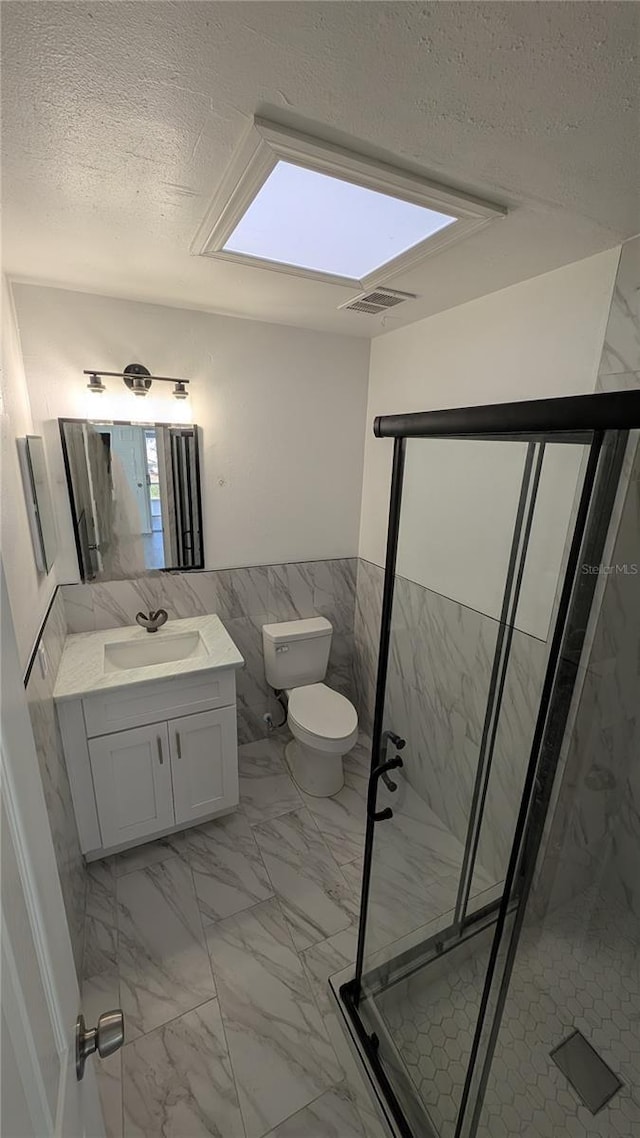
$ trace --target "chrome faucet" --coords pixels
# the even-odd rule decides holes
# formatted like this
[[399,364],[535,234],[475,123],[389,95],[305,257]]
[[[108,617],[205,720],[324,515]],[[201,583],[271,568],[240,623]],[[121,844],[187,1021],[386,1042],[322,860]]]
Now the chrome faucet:
[[148,633],[155,633],[168,619],[168,614],[165,609],[160,609],[155,612],[150,611],[148,615],[142,612],[137,613],[135,620],[140,626],[145,628]]

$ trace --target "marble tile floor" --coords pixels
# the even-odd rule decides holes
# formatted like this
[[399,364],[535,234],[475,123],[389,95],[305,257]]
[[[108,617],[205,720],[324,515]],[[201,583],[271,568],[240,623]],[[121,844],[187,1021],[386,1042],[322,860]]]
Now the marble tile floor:
[[[369,755],[369,741],[363,737],[345,761],[345,787],[334,799],[315,799],[301,793],[289,775],[284,754],[285,738],[272,738],[239,747],[240,807],[235,813],[88,866],[84,1006],[88,1023],[110,1007],[122,1006],[126,1021],[126,1044],[118,1055],[96,1065],[110,1138],[154,1135],[183,1138],[217,1135],[221,1138],[382,1138],[379,1121],[343,1038],[327,991],[328,977],[352,963],[355,955]],[[417,927],[449,906],[462,850],[430,812],[423,814],[409,787],[396,794],[396,812],[384,860],[388,873],[372,903],[373,946],[387,944],[412,924]]]
[[[512,978],[478,1130],[478,1138],[629,1138],[640,1133],[640,1030],[637,1005],[640,992],[639,922],[637,916],[605,896],[585,893],[538,924],[525,928]],[[480,950],[439,973],[423,972],[383,994],[376,1004],[440,1138],[452,1138],[484,981],[487,944],[478,945]],[[595,1117],[585,1108],[549,1055],[577,1027],[625,1084]]]

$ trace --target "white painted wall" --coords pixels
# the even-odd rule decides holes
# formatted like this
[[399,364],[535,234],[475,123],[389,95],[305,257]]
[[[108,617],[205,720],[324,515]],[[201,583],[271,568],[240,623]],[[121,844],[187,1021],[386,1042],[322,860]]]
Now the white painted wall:
[[[60,581],[78,580],[57,423],[57,417],[114,417],[164,421],[196,421],[203,429],[203,505],[207,569],[357,555],[369,356],[367,340],[49,288],[15,285],[14,289],[33,419],[45,437],[61,534]],[[136,400],[118,380],[107,380],[108,391],[99,397],[86,391],[82,370],[90,366],[120,371],[129,362],[143,362],[151,371],[191,379],[191,398],[181,404],[170,396],[170,385],[155,385],[146,400]]]
[[[381,414],[584,393],[594,390],[619,253],[617,248],[442,313],[372,341],[359,556],[383,565],[393,442],[373,438],[372,419]],[[497,615],[503,564],[522,459],[515,444],[509,456],[490,443],[496,461],[475,454],[474,446],[450,441],[434,444],[429,452],[426,443],[409,444],[409,472],[417,492],[407,491],[398,572],[482,611]],[[525,630],[545,635],[568,516],[573,500],[580,455],[565,448],[549,459],[530,560],[532,573],[526,582],[518,622]]]
[[39,573],[36,569],[15,439],[33,433],[39,433],[34,427],[23,367],[19,335],[11,293],[7,280],[2,276],[2,367],[0,429],[1,465],[1,519],[0,538],[21,667],[25,667],[41,622],[57,582],[55,565],[48,575]]
[[[32,429],[45,436],[60,536],[59,581],[78,579],[56,418],[60,416],[142,417],[167,421],[194,420],[203,427],[204,512],[207,568],[355,555],[361,503],[359,555],[383,564],[392,444],[373,438],[371,427],[375,414],[585,392],[594,388],[619,250],[615,249],[440,314],[372,341],[367,401],[368,341],[38,286],[14,285],[32,423],[23,392],[11,415],[25,425],[7,430],[8,437]],[[493,520],[509,512],[512,491],[490,466],[485,476],[450,459],[423,476],[438,492],[421,503],[416,535],[440,534],[441,565],[421,581],[453,595],[447,565],[467,565],[453,593],[464,602],[494,613],[497,599],[473,595],[476,584],[497,580],[496,566],[487,559],[496,546],[492,529],[478,524],[479,513],[470,509],[469,486],[479,501],[494,501]],[[158,384],[146,401],[137,401],[114,379],[103,397],[86,392],[82,370],[90,365],[116,370],[135,359],[164,373],[192,378],[192,398],[180,405]],[[550,591],[555,579],[556,547],[546,525],[539,527],[539,565],[547,562]],[[548,604],[529,588],[532,616],[522,615],[521,627],[543,628]],[[38,580],[22,585],[16,605],[40,614]],[[567,470],[562,507],[552,521],[560,534],[572,497],[576,471]],[[27,529],[15,519],[16,566],[31,560]],[[15,344],[13,372],[20,367],[16,330],[4,342]]]
[[[407,441],[397,564],[398,574],[496,619],[501,611],[528,445],[521,441],[500,442],[467,440],[417,439]],[[546,640],[570,520],[586,447],[558,443],[545,447],[516,618],[517,628]]]

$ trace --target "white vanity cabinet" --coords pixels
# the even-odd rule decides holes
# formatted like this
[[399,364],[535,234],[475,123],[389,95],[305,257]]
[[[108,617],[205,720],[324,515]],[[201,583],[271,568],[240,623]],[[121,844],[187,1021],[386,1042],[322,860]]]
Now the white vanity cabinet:
[[89,861],[234,810],[238,804],[238,756],[235,672],[245,663],[219,617],[209,614],[170,621],[152,636],[136,625],[68,635],[61,656],[54,694],[82,852]]
[[[231,670],[208,677],[202,672],[190,679],[136,685],[135,691],[124,689],[57,705],[82,850],[90,856],[96,856],[232,810],[238,803],[237,726],[235,698],[235,673]],[[117,730],[131,721],[137,725]]]

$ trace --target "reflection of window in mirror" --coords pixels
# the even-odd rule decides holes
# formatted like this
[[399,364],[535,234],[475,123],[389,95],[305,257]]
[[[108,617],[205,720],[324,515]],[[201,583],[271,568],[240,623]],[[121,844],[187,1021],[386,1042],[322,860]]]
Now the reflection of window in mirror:
[[159,424],[103,423],[80,420],[60,420],[60,425],[76,544],[83,579],[122,579],[165,568],[202,568],[204,563],[202,546],[200,488],[197,427]]
[[155,430],[145,428],[146,478],[147,489],[149,504],[151,529],[149,547],[149,557],[157,562],[152,568],[162,568],[164,564],[163,523],[162,506],[158,470],[158,455],[157,438]]

